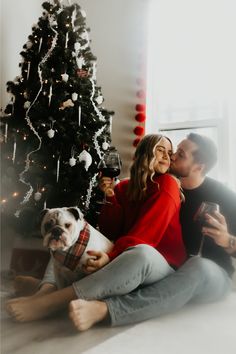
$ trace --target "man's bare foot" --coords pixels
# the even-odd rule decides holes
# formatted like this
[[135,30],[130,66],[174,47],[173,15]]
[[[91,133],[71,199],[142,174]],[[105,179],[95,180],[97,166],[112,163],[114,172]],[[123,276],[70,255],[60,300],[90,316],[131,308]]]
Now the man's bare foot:
[[84,331],[88,329],[94,325],[96,323],[101,321],[107,317],[108,311],[106,303],[101,301],[88,301],[80,299],[78,299],[70,302],[69,309],[69,316],[72,321],[77,329],[80,331]]
[[8,314],[14,319],[19,322],[26,322],[40,319],[46,317],[49,313],[47,310],[47,306],[43,306],[43,304],[41,300],[41,298],[27,297],[21,297],[23,298],[18,298],[7,301],[5,307]]
[[20,276],[16,276],[14,280],[14,286],[15,292],[17,296],[29,296],[34,294],[38,289],[39,283],[40,285],[40,280],[36,278],[29,276],[24,276],[18,275]]

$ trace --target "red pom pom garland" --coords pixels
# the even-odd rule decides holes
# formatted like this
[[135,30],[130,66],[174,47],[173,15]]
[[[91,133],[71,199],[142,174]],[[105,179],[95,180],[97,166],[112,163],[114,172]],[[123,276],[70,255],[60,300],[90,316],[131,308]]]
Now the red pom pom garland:
[[136,126],[134,129],[134,134],[138,136],[142,136],[144,133],[144,127],[140,126]]
[[138,143],[140,142],[141,138],[136,138],[133,142],[133,146],[136,147],[137,147]]
[[141,112],[143,113],[140,113],[136,114],[135,118],[136,120],[137,121],[142,123],[143,122],[146,120],[146,116],[145,113]]
[[145,104],[136,104],[135,108],[137,112],[145,112],[146,111],[146,107]]
[[[144,123],[146,119],[146,105],[144,104],[136,104],[135,108],[136,110],[135,120],[140,123]],[[133,144],[134,147],[136,148],[141,139],[142,135],[144,135],[145,131],[145,127],[141,126],[142,125],[137,125],[134,129],[133,131],[136,136],[138,136],[138,137],[134,139]]]

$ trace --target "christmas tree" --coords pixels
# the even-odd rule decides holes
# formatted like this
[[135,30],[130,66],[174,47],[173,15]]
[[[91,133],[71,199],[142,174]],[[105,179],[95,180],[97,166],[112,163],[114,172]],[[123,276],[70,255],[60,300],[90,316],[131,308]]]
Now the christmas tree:
[[110,112],[102,106],[104,100],[102,95],[101,88],[96,85],[96,57],[91,53],[89,34],[89,30],[86,26],[86,14],[78,4],[63,4],[63,1],[55,0],[42,3],[43,12],[37,23],[32,28],[32,33],[25,44],[21,53],[22,60],[20,66],[21,74],[12,81],[7,82],[7,90],[10,96],[10,101],[5,110],[1,122],[2,134],[1,138],[2,146],[2,198],[1,203],[2,211],[7,215],[14,215],[18,220],[18,226],[27,226],[28,231],[34,223],[34,218],[44,207],[79,206],[84,213],[88,221],[93,223],[96,209],[98,171],[97,166],[111,142],[111,122],[114,112]]

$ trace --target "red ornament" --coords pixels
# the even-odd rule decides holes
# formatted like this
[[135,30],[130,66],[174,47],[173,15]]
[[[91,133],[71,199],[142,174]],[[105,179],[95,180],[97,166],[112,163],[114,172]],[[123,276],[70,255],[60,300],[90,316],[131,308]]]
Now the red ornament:
[[133,142],[133,146],[136,147],[137,147],[137,146],[139,143],[141,139],[140,138],[136,138]]
[[136,94],[138,98],[144,98],[145,97],[145,93],[144,90],[139,90],[139,92],[138,90]]
[[141,112],[145,112],[146,108],[145,104],[137,104],[135,107],[136,111]]
[[146,120],[146,116],[145,113],[138,113],[138,115],[137,113],[135,117],[136,121],[140,122],[144,122]]
[[141,126],[136,126],[133,131],[134,131],[134,134],[138,136],[142,136],[144,133],[144,128]]
[[137,78],[136,81],[137,84],[141,86],[144,86],[145,83],[143,78]]
[[83,78],[88,77],[88,71],[83,69],[77,69],[77,76]]

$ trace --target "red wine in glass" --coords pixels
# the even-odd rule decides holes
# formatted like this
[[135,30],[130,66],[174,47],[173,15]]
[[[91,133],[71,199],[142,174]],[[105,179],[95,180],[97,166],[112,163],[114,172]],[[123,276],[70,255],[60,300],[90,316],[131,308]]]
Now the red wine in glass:
[[[102,177],[116,178],[120,173],[121,169],[121,163],[119,155],[115,148],[111,147],[104,155],[102,159],[99,163],[98,165],[98,169],[101,173]],[[104,192],[104,198],[103,202],[100,202],[103,204],[110,203],[106,201],[106,195]]]
[[120,170],[121,169],[117,168],[103,167],[105,168],[101,168],[100,171],[103,177],[107,177],[114,178],[118,176],[119,176],[120,172]]
[[[201,228],[205,226],[208,227],[213,227],[213,226],[207,223],[205,217],[206,214],[212,215],[214,218],[214,212],[217,211],[219,212],[219,205],[215,203],[205,201],[207,202],[202,202],[200,206],[195,214],[193,219],[198,225]],[[202,254],[202,250],[205,238],[203,234],[202,233],[201,240],[199,250],[197,256],[201,256]]]

